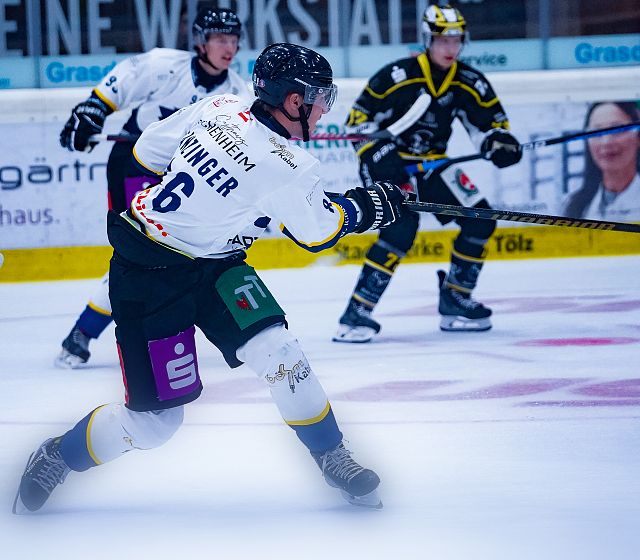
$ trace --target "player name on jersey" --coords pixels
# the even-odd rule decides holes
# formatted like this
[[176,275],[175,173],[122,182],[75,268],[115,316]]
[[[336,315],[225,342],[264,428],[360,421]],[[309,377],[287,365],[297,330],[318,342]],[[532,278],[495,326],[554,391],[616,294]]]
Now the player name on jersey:
[[[223,177],[229,175],[229,171],[219,163],[217,159],[210,156],[210,152],[204,148],[196,137],[195,131],[185,136],[180,144],[180,153],[193,168],[197,168],[198,174],[204,178],[206,182],[225,198],[238,184],[238,180],[231,175],[221,184],[217,184]],[[241,137],[228,135],[220,126],[208,121],[200,121],[201,125],[205,126],[209,134],[218,145],[239,165],[247,172],[255,167],[255,163],[249,162],[248,158],[239,147],[245,142]]]

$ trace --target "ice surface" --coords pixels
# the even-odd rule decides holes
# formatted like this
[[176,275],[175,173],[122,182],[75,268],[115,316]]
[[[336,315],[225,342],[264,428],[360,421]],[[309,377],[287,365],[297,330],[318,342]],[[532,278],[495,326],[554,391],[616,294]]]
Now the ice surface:
[[91,345],[90,367],[72,372],[55,369],[52,360],[97,281],[0,284],[0,505],[0,556],[12,559],[244,558],[305,559],[379,558],[452,560],[551,559],[637,559],[640,541],[640,257],[488,262],[475,295],[494,310],[494,329],[485,333],[441,333],[438,327],[435,265],[402,265],[375,313],[384,330],[372,345],[333,344],[330,340],[359,270],[353,266],[264,271],[260,273],[288,314],[288,319],[330,397],[335,412],[357,460],[381,474],[384,510],[369,511],[351,507],[324,483],[310,456],[281,420],[264,387],[247,368],[229,371],[216,349],[198,337],[199,362],[206,386],[201,398],[186,408],[185,424],[169,443],[159,449],[129,454],[112,463],[81,474],[72,473],[38,515],[13,516],[9,509],[28,454],[46,437],[61,434],[98,404],[122,400],[122,389],[112,327]]

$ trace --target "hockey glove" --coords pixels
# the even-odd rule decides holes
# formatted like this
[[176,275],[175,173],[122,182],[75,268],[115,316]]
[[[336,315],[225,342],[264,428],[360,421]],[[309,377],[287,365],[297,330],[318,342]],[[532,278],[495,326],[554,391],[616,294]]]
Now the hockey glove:
[[105,118],[110,112],[105,104],[100,100],[94,97],[90,98],[76,106],[72,111],[71,115],[60,134],[60,143],[62,147],[66,148],[70,151],[87,151],[91,151],[97,143],[90,141],[90,137],[101,132],[104,125]]
[[496,130],[484,139],[480,149],[485,159],[489,159],[496,167],[501,168],[510,166],[519,162],[522,156],[522,152],[519,144],[515,137],[508,132],[503,130]]
[[395,185],[389,182],[378,181],[369,186],[356,188],[348,191],[344,195],[356,202],[362,213],[362,217],[354,232],[359,233],[389,226],[396,222],[402,216],[402,203],[405,199],[404,193]]

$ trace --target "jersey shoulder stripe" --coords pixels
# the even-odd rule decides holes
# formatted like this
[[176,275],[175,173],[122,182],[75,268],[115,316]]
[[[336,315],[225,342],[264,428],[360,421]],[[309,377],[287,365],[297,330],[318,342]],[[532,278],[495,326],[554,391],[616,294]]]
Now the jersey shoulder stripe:
[[415,84],[425,84],[425,79],[414,57],[400,59],[385,66],[376,73],[369,81],[365,89],[371,96],[377,99],[384,99],[394,92],[401,88]]

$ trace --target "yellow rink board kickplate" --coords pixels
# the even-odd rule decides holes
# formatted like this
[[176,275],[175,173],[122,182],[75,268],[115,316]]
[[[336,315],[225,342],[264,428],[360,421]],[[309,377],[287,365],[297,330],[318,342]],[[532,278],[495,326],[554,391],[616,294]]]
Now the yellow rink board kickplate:
[[[487,260],[605,256],[640,254],[640,234],[572,228],[534,226],[524,227],[498,228],[487,245]],[[107,271],[112,249],[107,246],[82,246],[26,249],[0,249],[4,259],[0,272],[0,282],[63,280],[100,277]],[[344,238],[332,249],[316,254],[310,253],[298,247],[287,238],[267,238],[256,241],[248,252],[248,262],[257,269],[284,268],[294,268],[317,264],[340,265],[361,263],[367,250],[377,237],[374,233],[361,235],[350,235]],[[436,231],[420,231],[412,248],[404,259],[402,263],[435,262],[448,262],[452,243],[458,233],[458,229],[445,229]]]

